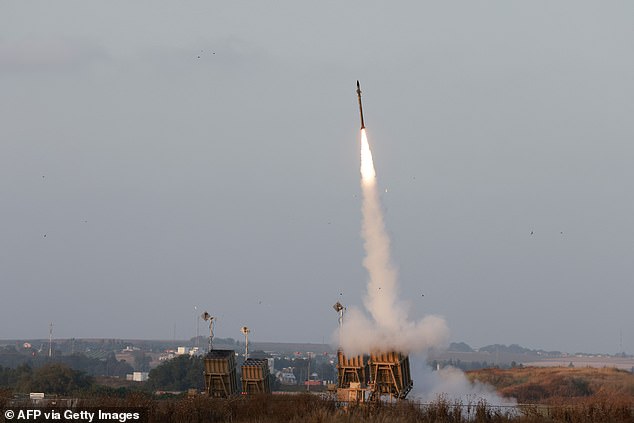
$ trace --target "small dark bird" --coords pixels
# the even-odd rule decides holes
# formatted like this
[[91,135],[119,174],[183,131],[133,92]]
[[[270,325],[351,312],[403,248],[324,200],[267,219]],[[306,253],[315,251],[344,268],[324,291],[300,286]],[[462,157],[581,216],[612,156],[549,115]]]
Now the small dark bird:
[[47,236],[47,234],[44,234],[43,237],[46,238]]
[[199,60],[201,56],[197,56],[197,57]]
[[530,235],[533,235],[535,233],[532,231],[531,230]]

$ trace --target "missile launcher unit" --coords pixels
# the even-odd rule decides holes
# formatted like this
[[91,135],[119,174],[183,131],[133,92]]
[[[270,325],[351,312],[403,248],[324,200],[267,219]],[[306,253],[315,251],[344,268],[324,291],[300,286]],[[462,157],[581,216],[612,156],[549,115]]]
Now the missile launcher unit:
[[396,399],[394,400],[405,399],[413,386],[411,376],[408,356],[398,352],[374,353],[367,355],[358,355],[349,358],[339,349],[337,369],[338,373],[337,396],[338,401],[354,402],[377,401],[383,398]]
[[205,388],[208,396],[219,398],[227,398],[239,393],[237,384],[235,350],[212,350],[204,357],[204,368]]
[[256,359],[250,358],[245,361],[241,367],[242,394],[251,394],[270,393],[269,376],[270,372],[269,371],[268,361],[264,359]]

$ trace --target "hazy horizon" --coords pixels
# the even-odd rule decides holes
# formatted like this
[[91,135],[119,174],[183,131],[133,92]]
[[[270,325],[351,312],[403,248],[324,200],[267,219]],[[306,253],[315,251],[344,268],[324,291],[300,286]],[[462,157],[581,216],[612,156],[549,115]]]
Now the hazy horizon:
[[[53,337],[52,342],[67,342],[75,340],[94,341],[110,340],[119,341],[159,342],[172,343],[183,343],[181,346],[192,347],[186,343],[195,340],[195,336],[191,338],[143,338],[139,337],[121,338],[114,337],[104,338],[80,338],[76,337],[66,338],[57,338]],[[506,344],[494,342],[496,343],[481,345],[473,345],[465,343],[477,353],[479,349],[497,345],[511,347],[514,345],[533,351],[559,352],[563,354],[573,354],[577,353],[586,354],[603,354],[613,356],[619,356],[622,352],[596,351],[581,351],[549,350],[536,345]],[[299,340],[285,340],[277,341],[263,340],[253,341],[249,340],[249,345],[255,347],[264,344],[312,345],[327,345],[331,347],[334,352],[337,348],[337,344],[333,342],[306,342]],[[440,350],[435,350],[431,353],[427,352],[424,354],[414,354],[415,357],[428,356],[426,355],[436,356],[440,353],[447,352],[463,352],[456,350],[452,350],[449,344],[462,344],[464,341],[456,340],[451,340],[446,349]],[[10,341],[20,342],[37,341],[42,341],[48,347],[48,337],[42,338],[16,338],[0,339],[0,343]],[[222,342],[232,339],[239,344],[244,345],[244,338],[233,337],[219,338],[214,337],[214,345],[229,345]],[[208,338],[201,336],[201,341]],[[552,359],[554,357],[546,356],[546,358]],[[633,355],[626,352],[629,357]]]
[[485,4],[408,2],[397,5],[374,2],[260,3],[109,1],[87,3],[63,0],[54,2],[6,2],[0,14],[0,198],[0,275],[5,293],[0,297],[0,339],[46,338],[52,321],[56,338],[167,338],[196,336],[197,316],[205,310],[217,317],[216,337],[240,339],[240,326],[250,326],[252,340],[329,342],[337,326],[336,300],[349,307],[362,305],[368,277],[363,267],[359,173],[359,120],[355,90],[360,79],[369,142],[373,152],[385,224],[399,278],[400,296],[408,300],[413,321],[430,314],[444,316],[452,339],[477,347],[497,343],[571,352],[633,353],[634,200],[630,184],[634,177],[634,55],[633,3],[579,1],[512,3],[496,0]]

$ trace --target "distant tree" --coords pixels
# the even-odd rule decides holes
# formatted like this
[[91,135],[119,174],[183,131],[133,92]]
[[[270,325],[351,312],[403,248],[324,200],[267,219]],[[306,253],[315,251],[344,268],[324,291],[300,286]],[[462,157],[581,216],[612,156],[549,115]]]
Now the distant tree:
[[333,381],[337,379],[336,368],[330,362],[326,361],[319,361],[315,367],[315,370],[319,375],[322,380],[331,380]]
[[106,363],[105,376],[112,376],[125,377],[125,375],[133,372],[134,368],[128,363],[124,360],[117,360],[114,353],[110,353],[106,359]]
[[30,387],[31,380],[33,372],[32,368],[28,364],[23,364],[14,369],[8,368],[0,368],[0,386],[10,388],[18,392],[28,392]]
[[308,380],[308,359],[295,359],[293,366],[293,373],[296,379],[297,383],[303,385],[304,381]]
[[91,377],[84,374],[84,372],[74,370],[62,364],[56,363],[52,363],[44,366],[38,369],[34,372],[30,382],[30,391],[43,392],[52,394],[67,395],[75,391],[89,388],[93,381]]
[[281,384],[280,382],[274,375],[270,374],[268,375],[270,389],[273,391],[276,391],[280,389],[281,388]]
[[529,353],[533,351],[527,348],[514,344],[508,346],[500,344],[494,344],[483,347],[479,348],[479,352],[500,353],[511,353],[520,354]]
[[8,368],[4,368],[1,364],[0,367],[0,386],[7,386],[9,385],[9,381],[12,376],[13,371],[15,370]]
[[[82,353],[75,353],[71,355],[63,356],[59,357],[56,361],[76,370],[82,371],[89,375],[96,376],[114,376],[125,377],[125,375],[134,371],[133,367],[123,360],[117,360],[114,352],[110,352],[103,358],[96,358],[88,357]],[[38,363],[41,365],[45,363]]]
[[449,351],[462,352],[473,352],[474,350],[467,344],[463,342],[458,342],[460,343],[452,343],[450,344],[448,349]]
[[33,356],[34,350],[25,350],[19,351],[12,345],[8,345],[0,349],[0,365],[11,368],[15,368],[21,364],[26,363],[31,363],[33,360]]
[[132,353],[134,360],[134,370],[144,372],[149,372],[150,368],[151,357],[147,355],[142,351],[135,351]]
[[87,396],[103,397],[118,398],[124,398],[128,397],[133,392],[139,392],[133,388],[121,387],[117,388],[101,385],[93,384],[90,389],[84,393]]
[[277,357],[276,359],[275,357],[275,363],[274,365],[275,369],[280,370],[284,368],[290,367],[294,367],[294,362],[286,358],[281,357]]
[[187,355],[183,355],[163,363],[149,372],[149,376],[148,387],[153,390],[164,390],[183,391],[191,388],[204,389],[204,379],[203,372],[204,368],[203,359],[200,357],[191,357]]

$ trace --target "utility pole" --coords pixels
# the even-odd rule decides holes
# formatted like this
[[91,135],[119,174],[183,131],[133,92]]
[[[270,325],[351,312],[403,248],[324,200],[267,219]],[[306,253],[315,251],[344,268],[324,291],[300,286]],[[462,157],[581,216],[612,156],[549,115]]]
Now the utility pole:
[[49,350],[48,355],[49,359],[52,358],[52,339],[53,323],[51,322],[49,326]]
[[308,352],[308,356],[307,375],[307,380],[306,384],[307,388],[307,392],[310,392],[310,368],[311,358],[311,354],[312,353]]
[[245,362],[248,358],[248,336],[250,332],[250,330],[248,327],[244,326],[241,329],[241,331],[245,337]]

